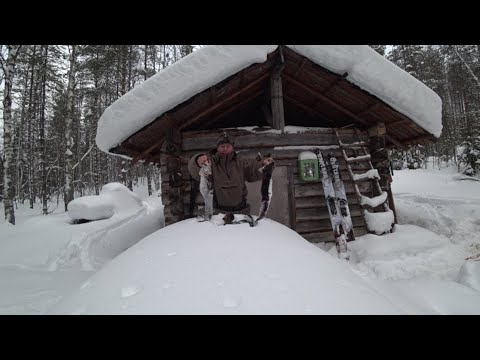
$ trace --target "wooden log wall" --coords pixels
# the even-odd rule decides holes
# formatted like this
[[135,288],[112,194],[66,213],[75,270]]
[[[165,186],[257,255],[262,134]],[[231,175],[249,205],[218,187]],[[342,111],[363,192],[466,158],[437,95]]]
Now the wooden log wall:
[[[274,196],[282,196],[289,197],[291,228],[311,242],[329,242],[334,240],[326,205],[321,181],[309,182],[301,182],[298,176],[297,158],[301,152],[317,147],[326,152],[334,152],[339,162],[342,177],[344,181],[356,236],[364,235],[367,231],[360,206],[354,193],[353,184],[348,174],[345,162],[338,147],[336,138],[332,129],[325,129],[291,134],[272,131],[252,131],[236,129],[227,132],[235,139],[235,150],[245,157],[255,157],[259,152],[263,154],[270,152],[276,161],[276,167],[287,166],[286,174],[292,178],[289,183],[291,188],[283,194],[274,194]],[[181,171],[182,177],[181,192],[183,196],[183,214],[185,218],[200,215],[203,211],[203,199],[198,191],[192,195],[192,191],[198,184],[193,184],[187,167],[189,159],[196,154],[208,152],[215,147],[216,142],[223,131],[196,131],[182,133]],[[168,194],[172,188],[166,164],[161,163],[162,181],[162,194]],[[353,142],[358,141],[352,128],[339,131],[343,142]],[[178,202],[172,202],[172,197],[162,196],[166,215],[170,207],[175,206]],[[368,170],[368,163],[351,164],[355,174]],[[365,181],[359,185],[361,193],[371,191],[371,182]],[[361,132],[361,141],[368,141],[368,136],[366,132]],[[355,156],[353,150],[349,150],[348,156]],[[166,218],[166,225],[173,222]],[[193,198],[196,206],[190,206]]]
[[164,207],[164,213],[165,225],[169,225],[175,223],[184,219],[184,188],[186,183],[183,174],[183,167],[181,153],[181,133],[175,128],[170,128],[167,133],[166,141],[163,144],[160,157],[161,175],[162,182],[161,187],[162,203],[169,205]]

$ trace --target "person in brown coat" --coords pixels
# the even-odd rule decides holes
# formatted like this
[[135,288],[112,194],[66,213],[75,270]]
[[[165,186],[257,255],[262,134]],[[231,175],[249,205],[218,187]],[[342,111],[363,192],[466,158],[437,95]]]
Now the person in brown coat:
[[199,172],[201,167],[205,161],[210,160],[213,174],[213,185],[214,193],[213,204],[216,212],[227,213],[246,214],[250,214],[250,206],[247,202],[248,191],[245,182],[256,182],[262,179],[261,167],[273,161],[271,157],[260,160],[241,158],[234,150],[234,140],[225,132],[222,137],[217,141],[216,148],[211,151],[207,154],[202,153],[194,155],[189,161],[188,168],[191,175],[195,180],[199,181]]

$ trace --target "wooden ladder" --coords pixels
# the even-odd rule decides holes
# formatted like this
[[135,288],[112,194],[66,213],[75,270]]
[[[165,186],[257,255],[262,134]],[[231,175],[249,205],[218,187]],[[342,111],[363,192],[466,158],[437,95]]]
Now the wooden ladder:
[[[357,141],[353,143],[345,143],[341,141],[340,136],[337,129],[333,129],[340,149],[346,164],[349,175],[353,182],[353,187],[359,203],[364,212],[364,216],[369,232],[380,234],[392,232],[394,224],[394,219],[390,228],[379,233],[377,230],[368,228],[369,223],[366,218],[366,217],[373,212],[368,210],[373,209],[381,205],[384,213],[390,213],[391,210],[388,204],[388,193],[382,190],[379,181],[380,177],[377,169],[374,168],[371,161],[371,156],[366,148],[367,142],[361,141],[361,139],[357,128],[354,128]],[[366,179],[370,180],[379,195],[372,198],[364,195],[360,191],[357,183]],[[352,163],[367,162],[369,166],[369,170],[365,172],[358,174],[353,173],[351,166]],[[353,157],[348,157],[346,153],[346,149],[359,149],[363,154]]]

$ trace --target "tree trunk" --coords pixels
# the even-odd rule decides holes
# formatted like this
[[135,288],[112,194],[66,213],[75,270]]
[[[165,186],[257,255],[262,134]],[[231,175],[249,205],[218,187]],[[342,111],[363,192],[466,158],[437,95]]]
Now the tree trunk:
[[153,192],[152,189],[152,183],[151,185],[152,179],[152,168],[150,165],[146,165],[145,167],[146,171],[147,183],[148,195],[151,196]]
[[30,86],[28,118],[28,132],[27,136],[28,140],[28,187],[30,208],[33,209],[35,200],[34,188],[33,184],[34,170],[34,141],[33,130],[32,125],[35,117],[36,107],[34,103],[37,94],[36,91],[36,84],[34,87],[35,73],[36,49],[36,45],[34,45],[31,60],[32,68],[31,66]]
[[148,52],[148,45],[145,45],[144,56],[144,80],[146,80],[148,78],[147,73],[147,68]]
[[65,168],[65,181],[64,196],[65,212],[67,212],[68,203],[74,199],[74,189],[73,182],[74,176],[72,167],[74,139],[73,141],[72,131],[74,112],[74,93],[76,64],[76,46],[72,44],[72,49],[70,55],[70,66],[67,89],[67,113],[65,125],[65,137],[66,149],[64,154]]
[[4,139],[4,148],[5,160],[3,165],[4,171],[4,193],[3,197],[6,222],[15,225],[14,200],[15,193],[13,185],[13,170],[15,169],[12,165],[14,152],[12,138],[12,132],[13,126],[11,113],[12,97],[11,91],[13,83],[15,66],[16,60],[20,46],[16,45],[8,46],[9,51],[5,71],[5,84],[3,104]]
[[48,44],[45,47],[45,54],[42,78],[42,99],[40,117],[40,133],[39,139],[40,151],[41,173],[41,185],[42,207],[42,214],[46,215],[48,214],[47,193],[46,163],[46,155],[45,132],[45,114],[46,92],[46,77],[48,58]]
[[23,185],[23,163],[24,155],[23,157],[24,145],[24,127],[25,119],[28,114],[26,114],[26,107],[28,88],[28,76],[24,76],[24,84],[22,92],[22,100],[20,122],[18,133],[17,147],[16,174],[16,179],[17,183],[16,188],[16,195],[17,201],[23,204],[24,198]]

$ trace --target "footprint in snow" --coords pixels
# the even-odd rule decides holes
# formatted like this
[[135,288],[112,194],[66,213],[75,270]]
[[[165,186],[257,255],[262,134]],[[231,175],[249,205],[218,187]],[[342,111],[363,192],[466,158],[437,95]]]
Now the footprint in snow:
[[142,290],[142,286],[138,285],[132,285],[122,288],[121,293],[122,298],[128,297],[132,296],[136,294]]
[[241,302],[241,297],[236,297],[228,296],[224,298],[223,302],[223,306],[226,308],[234,308],[239,306]]

